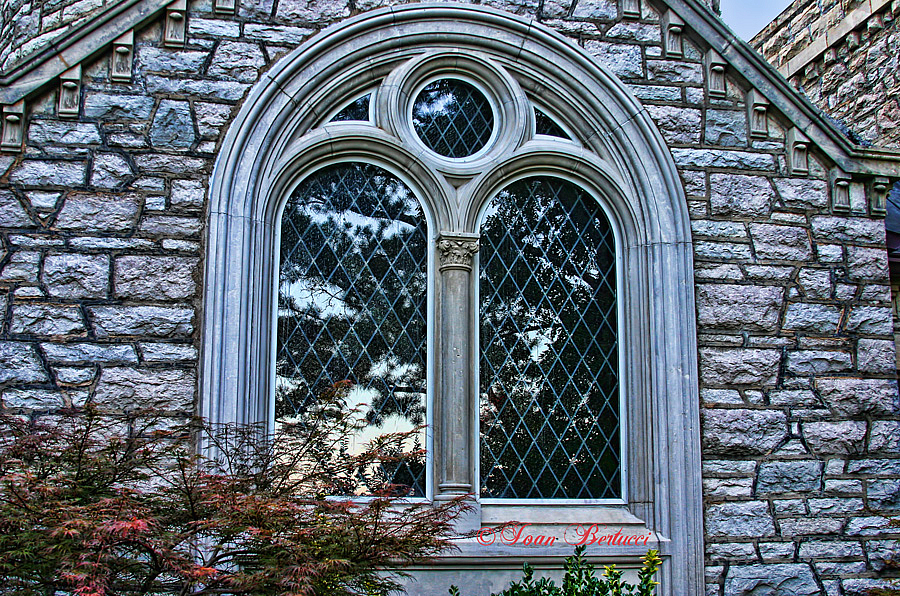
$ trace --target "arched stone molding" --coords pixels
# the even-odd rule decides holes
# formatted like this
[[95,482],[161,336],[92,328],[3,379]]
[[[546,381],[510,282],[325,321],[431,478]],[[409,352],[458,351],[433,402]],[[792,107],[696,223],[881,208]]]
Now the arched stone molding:
[[[479,209],[504,184],[529,172],[560,175],[580,183],[603,201],[622,236],[620,275],[624,277],[627,365],[620,375],[626,380],[624,398],[631,401],[628,426],[628,509],[657,533],[668,560],[663,573],[662,594],[697,596],[703,593],[703,541],[698,382],[692,252],[686,200],[671,154],[647,113],[621,82],[582,50],[539,24],[477,5],[410,4],[367,13],[334,26],[279,61],[254,87],[226,136],[211,179],[206,266],[200,414],[215,422],[257,422],[269,420],[272,400],[274,291],[277,284],[277,227],[280,210],[290,191],[305,174],[334,161],[356,159],[372,162],[402,176],[432,215],[431,239],[472,236],[476,231]],[[465,171],[447,172],[448,178],[437,176],[420,149],[368,123],[321,124],[326,116],[380,82],[396,69],[427,52],[450,48],[468,56],[478,56],[511,74],[510,95],[537,98],[556,114],[564,115],[566,128],[576,134],[575,142],[522,138],[497,167],[467,180]],[[446,486],[466,487],[468,480],[455,471]],[[439,278],[434,291],[437,296],[450,296]],[[474,372],[463,383],[474,396]],[[470,340],[470,367],[477,349]],[[615,557],[615,548],[602,554]]]

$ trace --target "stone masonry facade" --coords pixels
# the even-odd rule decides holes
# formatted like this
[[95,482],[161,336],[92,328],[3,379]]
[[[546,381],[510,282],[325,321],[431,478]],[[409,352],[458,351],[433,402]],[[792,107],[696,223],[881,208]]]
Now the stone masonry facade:
[[900,2],[875,0],[827,1],[802,0],[794,3],[780,16],[754,37],[751,44],[814,103],[832,116],[845,122],[863,140],[885,147],[900,148],[900,24]]
[[[706,593],[710,596],[762,594],[847,596],[890,585],[897,572],[888,563],[900,549],[900,529],[888,525],[900,509],[900,418],[884,224],[871,177],[848,177],[849,205],[836,202],[832,164],[824,151],[810,144],[806,170],[792,161],[794,124],[775,109],[767,110],[762,131],[750,127],[749,82],[728,68],[723,93],[711,98],[708,46],[695,31],[683,30],[681,57],[665,51],[668,6],[654,0],[642,0],[638,14],[624,12],[615,0],[488,0],[490,6],[544,23],[582,47],[628,85],[658,126],[679,169],[692,216],[696,309],[699,347],[706,557]],[[384,0],[242,0],[233,12],[216,11],[210,0],[189,2],[183,46],[166,47],[162,15],[135,30],[131,82],[112,81],[109,50],[82,64],[77,113],[68,119],[58,116],[59,86],[54,80],[25,101],[23,149],[0,152],[0,395],[3,410],[37,416],[90,402],[114,410],[155,406],[177,417],[192,415],[196,408],[207,192],[210,175],[230,122],[252,86],[274,62],[330,24],[385,4]],[[900,30],[887,24],[871,34],[872,51],[861,55],[867,73],[884,72],[877,94],[896,85],[896,56],[877,56],[878,48]],[[840,57],[820,86],[806,93],[843,101],[843,85],[869,85],[862,70],[845,81]],[[7,29],[28,4],[18,1],[4,7],[4,42],[20,43]],[[896,120],[896,107],[861,117],[884,127]],[[31,2],[45,16],[52,3]]]

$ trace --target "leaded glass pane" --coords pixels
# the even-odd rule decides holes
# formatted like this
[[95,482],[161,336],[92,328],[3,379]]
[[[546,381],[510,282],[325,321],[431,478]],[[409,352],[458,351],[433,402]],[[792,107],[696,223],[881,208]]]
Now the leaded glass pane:
[[331,122],[350,121],[369,121],[369,108],[372,94],[368,94],[350,103],[336,114],[331,120]]
[[[281,227],[281,259],[279,283],[276,376],[276,420],[303,424],[304,416],[337,387],[350,387],[346,402],[359,405],[365,418],[360,436],[349,439],[349,450],[383,432],[407,432],[425,424],[426,364],[426,223],[418,200],[401,180],[377,166],[361,163],[344,163],[323,169],[304,180],[286,204]],[[423,496],[425,487],[425,458],[410,464],[395,464],[395,469],[378,471],[396,484],[408,486],[410,495]],[[424,430],[420,429],[411,438],[413,449],[424,446]],[[360,478],[353,492],[366,493],[366,478]]]
[[482,226],[480,256],[480,388],[481,496],[499,498],[591,499],[621,497],[621,485],[615,241],[609,222],[597,202],[573,183],[554,177],[533,177],[511,184],[490,203]]
[[474,86],[464,81],[456,79],[439,79],[427,85],[418,95],[413,106],[413,124],[416,132],[427,147],[442,156],[453,158],[462,158],[470,156],[481,150],[488,142],[493,131],[494,121],[493,111],[486,97]]
[[535,118],[535,130],[536,134],[544,135],[568,139],[571,137],[549,116],[544,112],[537,108],[534,108]]

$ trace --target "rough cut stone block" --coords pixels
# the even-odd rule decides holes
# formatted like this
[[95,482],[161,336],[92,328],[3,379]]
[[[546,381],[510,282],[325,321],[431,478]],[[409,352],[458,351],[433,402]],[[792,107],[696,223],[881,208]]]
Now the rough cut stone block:
[[788,518],[780,520],[781,534],[785,536],[795,536],[836,534],[841,533],[844,522],[843,518],[826,518],[820,517],[811,519],[799,518]]
[[725,110],[707,109],[706,116],[705,143],[724,146],[747,146],[747,120],[745,110]]
[[259,71],[267,62],[258,44],[254,44],[239,42],[221,41],[214,54],[213,59],[208,71],[209,76],[247,83],[253,83],[257,80]]
[[47,288],[50,295],[54,297],[69,299],[92,298],[103,298],[107,296],[109,281],[109,259],[106,255],[52,254],[45,258],[41,281]]
[[858,454],[862,452],[865,439],[866,423],[862,421],[842,421],[838,422],[820,421],[803,423],[803,435],[807,444],[814,454],[818,455],[837,454]]
[[100,144],[102,141],[99,130],[96,124],[91,123],[51,120],[33,120],[29,126],[28,139],[29,144],[88,145]]
[[767,178],[756,176],[750,176],[726,174],[711,174],[710,179],[711,192],[710,201],[712,214],[723,215],[765,216],[770,212],[774,194]]
[[134,348],[129,344],[68,343],[64,344],[42,343],[41,346],[47,358],[48,362],[56,364],[82,364],[105,363],[133,363],[138,361]]
[[606,31],[606,37],[614,39],[618,39],[642,42],[659,42],[661,39],[661,30],[658,24],[641,23],[632,21],[621,21]]
[[173,207],[183,209],[199,209],[203,207],[206,191],[201,181],[197,180],[174,180],[172,184],[170,202]]
[[852,460],[847,463],[847,474],[859,474],[873,476],[893,476],[900,475],[900,459],[865,459],[861,460]]
[[85,335],[86,330],[80,308],[78,306],[37,303],[26,303],[13,306],[10,328],[10,334],[26,334],[42,336],[72,337]]
[[874,570],[878,572],[884,571],[890,562],[895,563],[900,560],[900,541],[896,540],[873,540],[866,543],[870,562]]
[[13,169],[9,177],[10,182],[27,186],[48,187],[62,187],[71,188],[82,187],[85,182],[87,163],[83,161],[58,161],[24,160],[19,166]]
[[244,30],[244,37],[249,40],[255,40],[287,45],[299,45],[315,32],[313,28],[253,23],[246,23]]
[[679,61],[663,60],[647,60],[648,79],[655,82],[672,83],[678,83],[702,85],[703,81],[702,67],[698,64],[687,63]]
[[344,0],[320,0],[312,4],[306,0],[279,0],[276,15],[280,19],[292,22],[310,23],[319,26],[324,23],[332,22],[349,16],[349,4]]
[[103,369],[93,398],[93,404],[102,410],[113,411],[122,411],[138,409],[151,409],[167,411],[193,411],[193,398],[195,386],[195,371],[174,369],[162,370],[131,367],[113,367]]
[[[809,499],[808,504],[812,515],[832,514],[845,514],[852,513],[856,514],[862,512],[865,507],[861,498],[840,499],[830,498],[828,499]],[[828,484],[826,481],[826,491]]]
[[852,369],[852,358],[849,352],[830,350],[803,350],[788,352],[786,371],[796,375],[816,375],[820,374],[847,371]]
[[810,566],[806,564],[770,564],[762,565],[730,566],[726,576],[724,591],[725,596],[820,596],[820,591]]
[[898,394],[897,381],[892,379],[818,378],[816,382],[816,388],[823,400],[839,416],[859,416],[867,414],[882,415],[893,415],[900,412],[900,398]]
[[230,119],[233,106],[226,104],[209,103],[195,102],[194,109],[197,121],[199,134],[204,138],[217,138],[226,127]]
[[205,160],[181,156],[154,154],[136,155],[135,157],[138,167],[141,171],[162,172],[177,174],[195,174],[203,171],[207,165]]
[[859,535],[860,536],[877,536],[884,533],[886,528],[891,524],[889,518],[878,516],[869,516],[867,517],[855,517],[850,519],[847,525],[845,533],[849,536]]
[[826,269],[820,269],[805,268],[800,271],[798,281],[806,297],[814,299],[827,299],[831,297],[832,291],[831,271]]
[[139,65],[139,70],[144,71],[176,73],[200,73],[209,52],[199,51],[173,50],[151,46],[139,46],[136,58]]
[[705,220],[692,220],[691,226],[694,237],[719,237],[731,239],[746,239],[748,236],[744,224],[740,222]]
[[866,334],[883,335],[891,335],[893,332],[893,324],[891,308],[887,307],[855,306],[851,308],[850,314],[846,326],[847,331]]
[[893,511],[900,510],[900,480],[894,479],[869,480],[867,495],[870,508],[876,510],[889,510]]
[[140,346],[144,361],[150,363],[179,363],[196,361],[198,357],[198,351],[194,346],[182,344],[156,343],[142,343]]
[[141,300],[176,300],[194,297],[196,286],[193,277],[198,260],[191,257],[124,256],[115,260],[115,285],[117,297]]
[[30,217],[18,199],[11,192],[5,191],[0,191],[0,227],[32,227],[34,224]]
[[97,337],[128,336],[163,337],[189,337],[193,331],[192,321],[194,314],[194,309],[179,307],[129,306],[99,306],[88,308]]
[[3,407],[15,409],[25,409],[46,411],[59,409],[66,405],[63,398],[63,394],[57,391],[52,391],[41,389],[17,390],[19,389],[9,389],[3,392],[2,397]]
[[41,383],[49,380],[46,372],[32,344],[21,342],[0,341],[0,383],[12,382],[31,383]]
[[732,542],[730,543],[709,543],[706,547],[707,557],[711,559],[728,559],[733,565],[736,560],[757,560],[756,551],[752,542]]
[[573,16],[575,19],[600,19],[604,20],[615,19],[618,13],[616,0],[578,0]]
[[173,148],[182,149],[191,147],[195,141],[194,126],[189,103],[185,101],[162,100],[154,117],[149,136],[152,144],[159,148]]
[[824,240],[830,242],[852,242],[875,243],[881,244],[885,242],[885,229],[883,221],[852,217],[817,216],[810,219],[814,236],[817,240]]
[[140,197],[133,195],[115,195],[76,193],[70,193],[65,200],[65,204],[57,217],[55,227],[62,230],[110,232],[127,232],[132,230],[136,223],[141,203]]
[[900,421],[889,420],[887,421],[872,421],[868,449],[871,452],[885,451],[892,453],[900,453]]
[[86,93],[84,101],[84,117],[106,120],[145,120],[149,118],[154,106],[154,99],[148,96],[140,95],[113,95],[101,93]]
[[783,330],[795,330],[818,334],[832,334],[836,332],[840,319],[842,309],[837,306],[822,304],[793,303],[788,305],[783,326]]
[[773,182],[777,192],[785,207],[817,210],[826,208],[828,203],[826,182],[822,180],[776,178]]
[[166,216],[150,216],[142,219],[139,229],[142,233],[161,236],[166,236],[189,237],[197,235],[202,230],[202,223],[198,218]]
[[667,142],[675,144],[694,144],[700,142],[701,122],[701,114],[700,110],[671,106],[659,106],[649,105],[645,108],[660,130]]
[[643,72],[641,49],[639,45],[618,44],[592,40],[585,43],[585,49],[594,56],[615,75],[622,78],[642,78]]
[[133,176],[133,172],[131,167],[127,160],[121,155],[113,153],[106,153],[104,154],[98,154],[94,156],[90,185],[98,188],[111,189],[121,186]]
[[750,244],[723,242],[695,242],[693,247],[696,257],[700,259],[707,259],[716,260],[731,259],[745,261],[752,259]]
[[147,90],[151,93],[160,93],[176,95],[191,95],[206,99],[219,99],[225,101],[239,101],[251,85],[232,81],[184,79],[154,75],[148,75],[146,82]]
[[776,410],[726,409],[705,409],[702,416],[703,420],[702,431],[704,454],[708,456],[723,455],[731,456],[746,455],[763,455],[769,453],[787,438],[787,420],[784,412]]
[[771,331],[776,329],[780,315],[783,290],[777,287],[722,284],[699,284],[697,290],[698,326],[702,327],[742,330],[756,330]]
[[707,460],[702,463],[703,476],[706,477],[714,475],[721,476],[732,476],[736,475],[745,476],[749,476],[755,473],[756,465],[756,461],[736,460]]
[[880,281],[884,281],[888,279],[888,268],[887,253],[884,248],[866,248],[854,246],[847,246],[847,265],[850,279],[860,279]]
[[756,491],[758,495],[772,493],[812,492],[821,490],[822,480],[822,473],[824,464],[820,461],[800,461],[783,461],[765,462],[761,464],[758,476]]
[[708,506],[706,510],[706,529],[708,537],[757,537],[774,535],[774,525],[766,501],[749,501],[745,502],[731,502]]
[[708,478],[703,480],[703,491],[706,496],[711,498],[720,497],[750,497],[753,482],[752,478]]
[[207,35],[216,38],[228,37],[235,38],[240,36],[240,24],[236,22],[218,19],[205,19],[193,17],[189,20],[188,25],[189,36],[200,35]]
[[[673,148],[672,153],[678,167],[719,168],[729,168],[751,170],[774,170],[774,159],[772,155],[768,154],[728,150]],[[732,184],[736,190],[740,191],[750,198],[754,189],[746,187],[737,179]],[[764,191],[767,197],[775,197],[769,184]],[[751,215],[758,216],[765,216],[768,212],[768,206],[764,213],[756,212]],[[714,175],[723,178],[736,177],[730,174],[719,174]],[[771,201],[766,201],[767,206]],[[716,185],[712,184],[714,190]]]
[[755,384],[773,385],[777,377],[780,354],[779,350],[738,348],[701,348],[700,353],[700,371],[703,382],[712,385]]
[[762,224],[749,224],[750,232],[754,249],[758,259],[773,260],[807,261],[811,259],[812,249],[807,230],[799,227]]

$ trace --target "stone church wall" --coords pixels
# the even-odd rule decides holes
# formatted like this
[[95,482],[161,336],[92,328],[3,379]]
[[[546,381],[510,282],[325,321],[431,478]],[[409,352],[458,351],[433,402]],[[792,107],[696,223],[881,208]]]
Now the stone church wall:
[[[729,68],[724,94],[710,98],[706,45],[686,29],[682,57],[663,52],[664,7],[645,0],[638,16],[624,16],[612,0],[490,0],[489,5],[545,23],[583,47],[626,83],[659,127],[680,170],[692,217],[697,313],[699,336],[708,595],[736,596],[775,586],[773,594],[857,594],[867,587],[887,585],[881,577],[900,532],[887,526],[900,507],[900,421],[883,218],[872,206],[872,179],[850,179],[848,210],[835,209],[828,157],[811,145],[808,174],[789,168],[786,146],[793,125],[773,108],[766,114],[767,131],[751,134],[748,124],[747,82]],[[243,0],[233,16],[214,12],[208,0],[189,3],[185,46],[175,49],[163,47],[161,19],[135,32],[132,82],[110,80],[110,51],[83,66],[77,118],[57,117],[57,84],[27,101],[24,153],[0,153],[0,397],[5,410],[38,415],[89,401],[113,409],[155,406],[181,417],[193,413],[197,394],[207,182],[226,130],[249,89],[272,63],[324,27],[355,13],[385,5],[380,1]],[[898,34],[885,27],[876,37]]]

